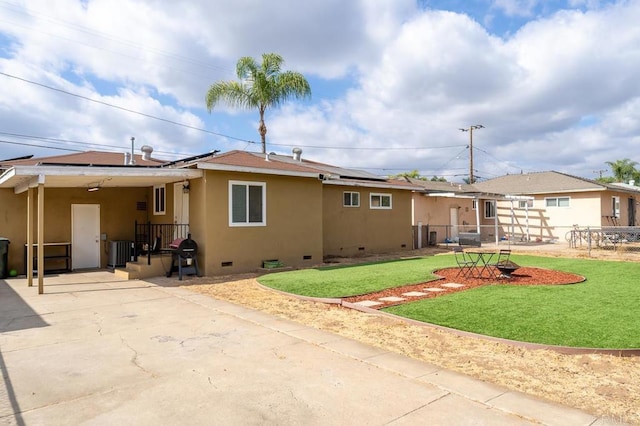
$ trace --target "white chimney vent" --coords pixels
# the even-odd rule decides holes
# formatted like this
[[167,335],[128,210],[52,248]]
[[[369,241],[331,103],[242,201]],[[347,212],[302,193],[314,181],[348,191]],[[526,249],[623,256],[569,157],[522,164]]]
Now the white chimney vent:
[[629,179],[629,185],[634,186],[635,186],[635,180],[631,179],[630,181]]
[[301,161],[302,149],[297,147],[294,147],[292,151],[293,155],[293,159],[296,161]]
[[143,153],[142,158],[144,160],[151,160],[151,155],[153,151],[153,149],[151,146],[147,145],[144,145],[140,148]]
[[124,152],[124,165],[129,165],[131,160],[131,153],[127,152]]

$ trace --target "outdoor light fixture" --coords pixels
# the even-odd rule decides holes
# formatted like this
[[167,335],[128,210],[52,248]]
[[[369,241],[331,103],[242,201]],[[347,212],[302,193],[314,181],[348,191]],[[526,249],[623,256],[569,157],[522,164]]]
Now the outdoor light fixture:
[[111,178],[109,177],[96,182],[89,183],[88,186],[87,191],[90,192],[94,192],[100,190],[103,184],[107,181],[111,180]]
[[182,189],[183,193],[188,194],[190,190],[190,186],[189,182],[185,182],[184,184],[183,182],[183,187]]

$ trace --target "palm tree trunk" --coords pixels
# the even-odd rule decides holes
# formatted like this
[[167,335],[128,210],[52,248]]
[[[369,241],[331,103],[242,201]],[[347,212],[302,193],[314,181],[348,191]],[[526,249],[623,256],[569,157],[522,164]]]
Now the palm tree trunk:
[[266,155],[266,138],[267,128],[264,121],[264,111],[260,109],[260,118],[259,133],[261,137],[262,147],[262,153]]

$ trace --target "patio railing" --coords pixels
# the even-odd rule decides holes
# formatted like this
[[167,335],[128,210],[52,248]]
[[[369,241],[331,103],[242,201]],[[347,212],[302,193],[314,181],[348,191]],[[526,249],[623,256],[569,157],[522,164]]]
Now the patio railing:
[[135,261],[140,256],[146,255],[148,264],[151,264],[151,255],[155,253],[159,253],[170,249],[170,245],[173,240],[180,238],[187,238],[189,234],[189,224],[158,224],[149,222],[145,223],[139,223],[135,221],[135,246],[134,251]]

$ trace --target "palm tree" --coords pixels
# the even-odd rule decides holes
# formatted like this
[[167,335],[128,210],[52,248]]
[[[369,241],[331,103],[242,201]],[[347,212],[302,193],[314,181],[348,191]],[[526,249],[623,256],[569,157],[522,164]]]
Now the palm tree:
[[260,119],[258,131],[261,137],[262,147],[262,152],[266,154],[266,138],[267,128],[264,121],[264,116],[266,109],[276,107],[290,98],[302,99],[311,97],[310,85],[302,74],[294,71],[281,71],[281,67],[284,61],[280,55],[273,53],[264,53],[260,65],[253,57],[242,57],[237,61],[236,72],[239,81],[220,81],[211,85],[206,96],[206,103],[209,113],[219,101],[224,101],[232,107],[250,109],[258,109]]
[[633,180],[638,175],[638,171],[635,167],[638,163],[629,159],[630,158],[626,158],[621,160],[617,160],[613,162],[609,161],[605,162],[605,164],[609,165],[613,174],[615,178],[618,182],[626,182],[629,180]]

